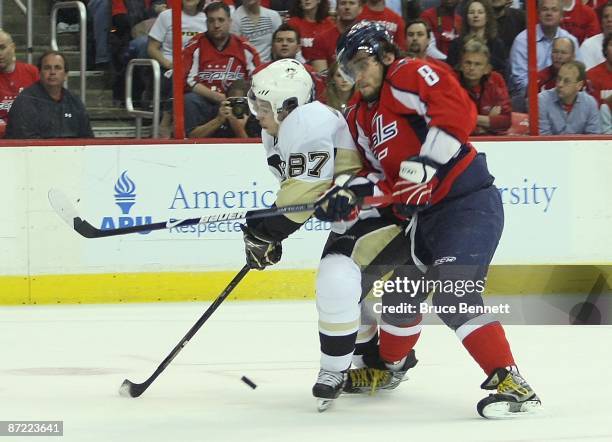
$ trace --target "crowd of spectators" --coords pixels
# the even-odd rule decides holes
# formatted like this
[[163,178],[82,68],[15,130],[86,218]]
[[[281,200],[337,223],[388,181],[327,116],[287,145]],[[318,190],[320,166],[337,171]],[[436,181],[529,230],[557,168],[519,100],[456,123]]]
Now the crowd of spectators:
[[[313,77],[317,99],[342,112],[349,104],[355,88],[343,78],[335,62],[336,44],[342,33],[359,20],[378,21],[386,27],[405,56],[422,59],[436,68],[452,71],[478,108],[478,120],[474,135],[501,135],[512,133],[513,113],[519,115],[528,109],[527,42],[525,11],[508,0],[182,0],[182,56],[185,75],[183,79],[185,129],[188,137],[257,137],[260,132],[257,121],[243,105],[252,73],[271,62],[283,58],[295,58],[304,63]],[[612,133],[610,113],[612,106],[612,0],[539,0],[537,8],[536,45],[540,134],[591,134]],[[113,75],[113,97],[119,105],[125,101],[125,68],[131,58],[151,58],[158,62],[162,70],[160,135],[170,138],[172,127],[172,92],[173,88],[172,13],[165,0],[83,0],[87,7],[91,29],[91,63],[95,69],[108,69]],[[81,101],[62,86],[68,72],[68,62],[62,53],[51,51],[44,53],[36,67],[15,60],[15,46],[10,35],[0,29],[0,136],[17,138],[90,137],[92,133],[87,112]],[[139,74],[135,95],[150,88],[146,71]],[[36,118],[32,118],[32,108],[38,109]],[[40,109],[46,109],[40,119]]]

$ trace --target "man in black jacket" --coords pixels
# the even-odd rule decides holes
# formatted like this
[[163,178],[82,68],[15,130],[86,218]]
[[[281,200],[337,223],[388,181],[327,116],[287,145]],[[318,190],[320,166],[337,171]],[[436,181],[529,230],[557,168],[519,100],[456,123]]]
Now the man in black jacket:
[[87,112],[81,100],[62,86],[68,74],[68,67],[65,57],[58,51],[47,51],[39,58],[40,81],[25,89],[15,100],[9,113],[9,121],[6,132],[6,138],[21,139],[52,138],[94,138]]

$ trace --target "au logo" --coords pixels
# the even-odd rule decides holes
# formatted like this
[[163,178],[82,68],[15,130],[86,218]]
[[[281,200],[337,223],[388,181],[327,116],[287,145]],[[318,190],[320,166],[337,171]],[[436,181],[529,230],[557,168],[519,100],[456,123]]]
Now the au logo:
[[[111,229],[129,227],[137,225],[144,225],[152,223],[152,216],[130,216],[130,212],[136,201],[136,184],[128,175],[128,171],[124,170],[116,182],[114,188],[114,195],[115,203],[120,209],[122,215],[117,217],[107,216],[102,219],[101,229]],[[150,232],[140,232],[146,234]]]

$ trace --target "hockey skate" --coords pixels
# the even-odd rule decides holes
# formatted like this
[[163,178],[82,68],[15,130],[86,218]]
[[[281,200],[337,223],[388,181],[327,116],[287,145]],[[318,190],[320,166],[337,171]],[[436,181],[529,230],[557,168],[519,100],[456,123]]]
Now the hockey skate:
[[416,365],[418,361],[415,356],[414,350],[411,350],[404,361],[401,367],[393,368],[392,364],[385,363],[378,356],[364,355],[363,359],[366,364],[366,367],[355,369],[350,369],[348,372],[347,380],[344,386],[344,392],[353,394],[364,393],[374,394],[377,390],[391,390],[396,388],[403,380],[408,370]]
[[481,400],[477,405],[478,413],[483,417],[491,419],[511,418],[536,413],[541,407],[541,401],[530,386],[521,376],[516,369],[502,368],[498,368],[482,383],[481,388],[488,390],[497,390],[497,393],[491,394],[487,397]]
[[316,382],[312,390],[313,395],[317,400],[317,408],[319,412],[323,412],[332,405],[333,400],[337,398],[341,393],[346,380],[346,372],[337,372],[320,369]]

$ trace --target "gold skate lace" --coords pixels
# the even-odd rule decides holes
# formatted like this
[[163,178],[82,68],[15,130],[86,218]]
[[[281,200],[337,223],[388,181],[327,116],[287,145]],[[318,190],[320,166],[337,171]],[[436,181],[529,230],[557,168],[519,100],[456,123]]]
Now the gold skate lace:
[[358,368],[360,369],[350,370],[349,374],[351,381],[351,385],[354,387],[371,387],[370,394],[373,395],[376,391],[377,385],[385,385],[390,381],[391,375],[389,372],[382,370],[371,368]]
[[512,391],[519,393],[521,396],[525,396],[529,395],[530,391],[521,384],[516,382],[512,374],[508,373],[504,380],[498,385],[497,389],[498,393],[503,394]]

